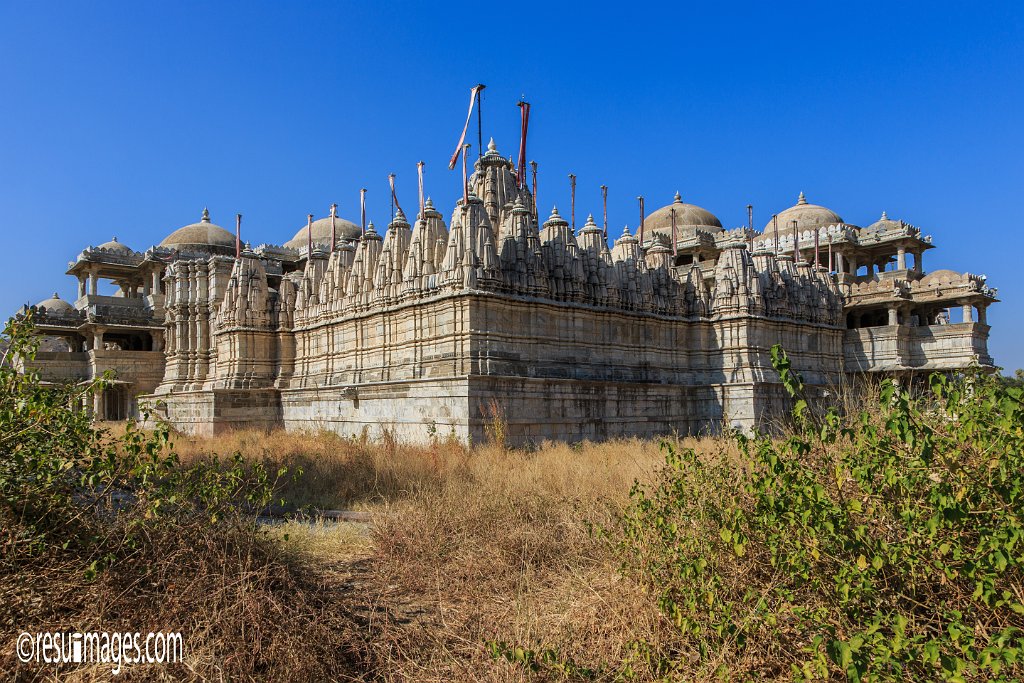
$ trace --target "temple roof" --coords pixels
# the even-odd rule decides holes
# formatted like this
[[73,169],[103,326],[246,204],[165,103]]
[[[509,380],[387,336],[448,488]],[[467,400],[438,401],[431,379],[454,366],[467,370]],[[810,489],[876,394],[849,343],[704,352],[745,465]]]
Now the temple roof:
[[645,231],[660,231],[670,236],[672,228],[672,212],[675,211],[675,219],[678,236],[683,237],[684,233],[692,236],[696,229],[713,233],[722,231],[722,223],[715,215],[703,208],[696,205],[683,202],[677,191],[673,203],[658,209],[645,217],[644,225]]
[[59,297],[58,293],[54,292],[51,298],[46,299],[36,304],[36,308],[45,308],[46,312],[51,315],[76,314],[77,312],[73,305]]
[[120,253],[129,254],[133,253],[133,250],[125,244],[118,242],[116,235],[111,241],[102,244],[97,248],[109,251],[122,252]]
[[[329,246],[331,239],[331,216],[312,221],[312,240],[314,245]],[[362,231],[359,225],[340,217],[336,217],[336,235],[339,240],[359,240]],[[283,246],[295,249],[301,249],[307,246],[307,225],[303,225],[289,241],[285,242]]]
[[187,225],[176,230],[169,235],[161,242],[159,246],[183,248],[196,248],[221,247],[235,249],[235,236],[227,230],[211,222],[208,209],[204,209],[200,222]]
[[[801,232],[830,225],[843,224],[843,219],[833,211],[823,206],[808,203],[803,192],[800,192],[797,203],[793,206],[777,214],[778,230],[780,235],[793,234],[793,221],[797,222],[797,230]],[[773,220],[770,219],[764,229],[764,234],[771,235],[773,231]]]

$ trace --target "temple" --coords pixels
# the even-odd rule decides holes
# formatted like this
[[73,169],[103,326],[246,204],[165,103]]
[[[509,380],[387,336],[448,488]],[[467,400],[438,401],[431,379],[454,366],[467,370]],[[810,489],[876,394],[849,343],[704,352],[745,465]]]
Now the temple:
[[[768,359],[772,344],[782,343],[814,396],[830,396],[851,378],[865,373],[910,374],[990,366],[986,310],[997,294],[980,275],[924,270],[923,260],[933,241],[913,225],[885,216],[863,228],[800,196],[795,205],[778,213],[760,232],[748,226],[726,230],[712,213],[676,197],[609,244],[606,225],[589,218],[578,229],[556,210],[541,216],[522,172],[492,144],[480,158],[448,221],[422,194],[413,224],[399,208],[384,232],[332,215],[305,223],[288,242],[252,247],[203,216],[142,252],[116,240],[82,251],[66,272],[79,280],[77,301],[50,298],[29,308],[47,344],[32,361],[48,381],[83,381],[113,370],[114,380],[89,407],[98,419],[115,420],[138,415],[142,404],[183,432],[210,434],[238,427],[332,430],[344,434],[391,432],[409,440],[451,434],[461,439],[481,440],[492,421],[502,419],[512,441],[697,433],[735,427],[754,431],[770,425],[785,404],[782,386]],[[114,283],[114,295],[99,294],[98,282]]]

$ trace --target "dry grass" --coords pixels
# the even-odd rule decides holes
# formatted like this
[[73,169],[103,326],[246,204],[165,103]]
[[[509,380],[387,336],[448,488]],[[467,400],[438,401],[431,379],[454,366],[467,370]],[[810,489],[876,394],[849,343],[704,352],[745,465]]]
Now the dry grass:
[[58,560],[52,553],[0,571],[0,602],[5,606],[0,621],[0,641],[11,644],[0,655],[0,678],[24,680],[111,680],[113,666],[107,663],[81,667],[19,664],[14,657],[13,642],[17,632],[78,631],[132,632],[178,631],[184,638],[185,663],[169,665],[124,664],[118,680],[318,680],[344,678],[367,668],[353,633],[359,632],[350,612],[339,608],[334,586],[319,555],[271,541],[267,533],[246,523],[213,528],[199,519],[195,524],[177,524],[151,532],[145,550],[130,554],[92,581],[84,576],[89,557],[65,554]]
[[[392,681],[525,680],[522,670],[491,657],[484,643],[494,639],[530,646],[554,645],[579,664],[593,666],[629,658],[628,643],[640,639],[655,643],[674,637],[651,599],[618,573],[617,561],[607,544],[590,533],[590,524],[607,525],[627,502],[634,481],[649,482],[664,459],[657,442],[633,440],[578,444],[546,443],[532,451],[507,450],[493,444],[467,449],[452,441],[419,446],[390,442],[376,444],[323,433],[298,434],[239,432],[208,439],[180,438],[177,447],[186,459],[237,450],[275,465],[300,465],[305,473],[289,486],[292,497],[317,507],[359,509],[373,513],[372,531],[352,524],[279,527],[274,533],[319,562],[343,589],[338,608],[357,615],[362,627],[353,646],[371,666],[359,678]],[[731,456],[733,444],[725,439],[686,439],[684,445]],[[638,681],[646,678],[642,663],[637,665]]]

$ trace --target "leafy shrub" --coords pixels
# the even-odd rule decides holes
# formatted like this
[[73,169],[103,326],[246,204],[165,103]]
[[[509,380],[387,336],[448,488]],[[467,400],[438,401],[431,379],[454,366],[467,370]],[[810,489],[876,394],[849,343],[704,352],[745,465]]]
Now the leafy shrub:
[[997,378],[971,373],[955,378],[935,374],[920,397],[891,380],[884,382],[876,404],[853,416],[811,409],[786,354],[776,346],[772,360],[794,402],[794,430],[785,438],[735,436],[745,457],[740,462],[705,457],[665,442],[666,466],[655,487],[635,487],[619,528],[604,532],[621,557],[623,571],[647,590],[680,637],[671,643],[633,642],[631,659],[588,670],[560,657],[556,650],[530,651],[492,643],[493,652],[532,670],[569,678],[688,678],[825,680],[844,677],[852,681],[929,680],[1019,680],[1024,673],[1024,573],[1024,389],[1004,386]]
[[214,522],[242,504],[258,509],[269,503],[274,489],[267,470],[259,463],[248,463],[237,454],[225,462],[215,457],[181,469],[165,424],[146,432],[129,420],[124,432],[115,438],[110,432],[93,424],[83,405],[110,382],[110,376],[83,384],[47,384],[32,367],[37,343],[30,318],[10,319],[4,331],[8,354],[0,366],[0,512],[3,554],[8,558],[43,553],[59,545],[60,549],[98,547],[106,540],[110,519],[128,507],[136,513],[117,546],[130,550],[146,528],[163,521],[199,515]]
[[[148,431],[131,422],[117,434],[94,425],[82,407],[110,378],[80,385],[45,384],[31,368],[37,343],[30,318],[9,320],[0,343],[8,348],[0,365],[0,605],[0,642],[13,643],[16,632],[83,630],[122,631],[170,630],[183,632],[186,662],[176,669],[140,668],[135,674],[144,677],[186,677],[221,679],[331,679],[348,663],[339,654],[345,619],[324,614],[327,599],[309,562],[277,545],[256,523],[256,512],[270,503],[277,481],[260,462],[248,462],[237,454],[224,460],[211,455],[182,466],[164,425]],[[12,649],[0,654],[0,678],[54,676],[49,666],[18,665]],[[76,672],[79,678],[110,679],[110,667]]]

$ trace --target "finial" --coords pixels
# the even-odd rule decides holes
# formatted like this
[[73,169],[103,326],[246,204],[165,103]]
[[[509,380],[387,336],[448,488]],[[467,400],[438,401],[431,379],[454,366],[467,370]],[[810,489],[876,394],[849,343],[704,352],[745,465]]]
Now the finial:
[[201,222],[210,222],[210,215],[208,209],[209,208],[204,207],[202,214]]
[[487,148],[488,152],[497,152],[497,148],[493,137],[491,137],[488,144]]
[[58,292],[54,292],[52,298],[55,299],[60,299]]
[[887,214],[886,211],[883,210],[881,215],[881,219],[879,220],[888,220]]
[[395,221],[399,221],[406,222],[406,217],[400,206],[395,211]]
[[807,203],[804,192],[802,190],[799,195],[797,204],[799,205],[803,205],[807,204]]
[[632,236],[629,230],[628,225],[625,225],[623,230],[622,237],[628,237]]
[[427,196],[425,203],[425,207],[429,208],[433,208],[433,203],[431,197]]
[[116,243],[117,241],[117,240],[116,236],[113,236],[111,241]]
[[372,221],[370,221],[367,226],[366,233],[369,234],[371,233],[376,234],[375,226],[374,225]]
[[674,199],[674,203],[678,204],[682,203],[681,196],[681,194],[677,191],[675,194]]

